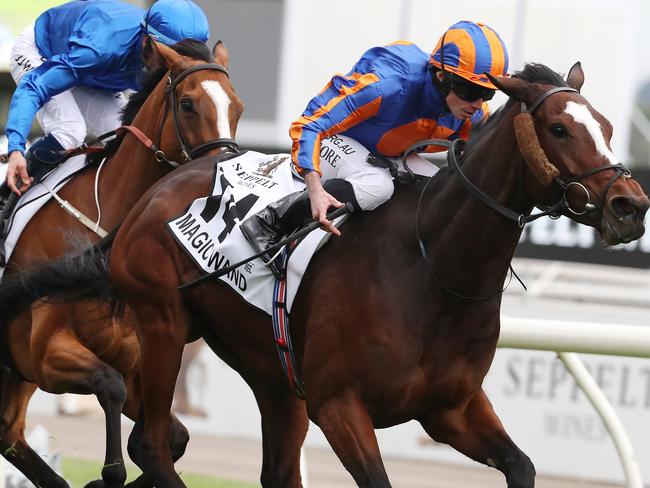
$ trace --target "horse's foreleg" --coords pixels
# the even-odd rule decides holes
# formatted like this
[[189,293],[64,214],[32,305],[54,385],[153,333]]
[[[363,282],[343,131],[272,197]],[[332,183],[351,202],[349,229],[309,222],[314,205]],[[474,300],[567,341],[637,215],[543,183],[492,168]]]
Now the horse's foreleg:
[[462,408],[442,412],[436,411],[419,420],[428,434],[436,441],[448,444],[467,456],[481,463],[494,467],[503,472],[506,478],[508,488],[533,488],[535,483],[535,470],[531,461],[515,444],[508,435],[482,389]]
[[274,384],[272,388],[267,385],[259,385],[253,388],[261,414],[262,420],[263,450],[263,463],[261,477],[261,483],[264,488],[298,488],[302,486],[300,472],[300,459],[301,449],[308,427],[308,419],[304,402],[285,390],[280,391]]
[[359,487],[376,488],[387,488],[391,486],[383,464],[376,437],[372,420],[366,407],[358,396],[353,392],[346,392],[335,398],[329,399],[317,405],[310,404],[308,394],[308,406],[309,416],[321,429],[335,452],[345,467],[350,473]]
[[187,333],[187,323],[179,304],[175,307],[171,303],[164,301],[165,306],[159,305],[132,307],[137,311],[138,319],[141,329],[140,336],[140,359],[144,417],[144,425],[142,436],[140,461],[144,472],[158,488],[186,488],[174,468],[174,459],[170,448],[169,437],[171,407],[174,389]]
[[9,373],[0,373],[0,447],[3,456],[17,468],[36,486],[47,488],[69,488],[68,483],[53,470],[27,443],[24,436],[26,410],[30,399],[36,389],[36,385],[22,381]]
[[[172,457],[175,462],[182,457],[189,441],[189,432],[176,416],[172,414],[169,431],[170,449]],[[131,458],[141,469],[143,457],[142,450],[142,438],[144,427],[143,413],[138,416],[127,414],[135,423],[128,442],[128,451]],[[153,483],[148,475],[144,473],[137,478],[126,485],[126,488],[153,488]],[[128,406],[124,408],[128,412]]]

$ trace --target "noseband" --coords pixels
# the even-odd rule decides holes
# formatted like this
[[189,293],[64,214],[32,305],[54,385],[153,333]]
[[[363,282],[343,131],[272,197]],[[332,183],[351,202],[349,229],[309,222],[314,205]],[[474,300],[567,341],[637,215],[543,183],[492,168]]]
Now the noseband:
[[[196,65],[186,69],[173,79],[169,75],[165,92],[167,95],[163,116],[160,123],[158,140],[161,141],[162,131],[166,120],[169,104],[173,107],[174,128],[181,147],[181,151],[185,162],[189,161],[204,153],[216,148],[225,148],[233,152],[239,152],[238,144],[232,139],[228,138],[219,138],[208,141],[194,148],[190,148],[181,126],[178,113],[178,103],[176,91],[178,84],[190,74],[198,71],[209,70],[219,71],[229,77],[228,71],[224,66],[214,63],[203,63],[205,64]],[[174,166],[178,166],[178,164],[168,160],[162,151],[156,151],[156,160],[160,162],[166,162]]]
[[[620,163],[615,165],[609,164],[590,169],[579,175],[573,177],[566,181],[558,176],[554,177],[555,184],[559,187],[561,194],[559,201],[555,204],[546,208],[540,213],[526,216],[520,215],[517,221],[521,228],[527,223],[548,214],[551,218],[559,218],[564,210],[576,216],[580,216],[594,211],[598,211],[598,221],[602,220],[602,215],[607,197],[609,191],[614,183],[619,177],[630,178],[631,174],[630,170]],[[616,171],[603,190],[601,202],[596,201],[592,203],[590,191],[580,181],[588,177],[606,170],[611,170]],[[543,94],[527,109],[524,103],[521,104],[522,112],[527,112],[532,115],[543,102],[547,98],[557,92],[571,92],[580,93],[576,90],[569,87],[557,87],[547,91]],[[572,186],[584,191],[586,202],[583,210],[576,210],[572,208],[567,198],[567,194]]]

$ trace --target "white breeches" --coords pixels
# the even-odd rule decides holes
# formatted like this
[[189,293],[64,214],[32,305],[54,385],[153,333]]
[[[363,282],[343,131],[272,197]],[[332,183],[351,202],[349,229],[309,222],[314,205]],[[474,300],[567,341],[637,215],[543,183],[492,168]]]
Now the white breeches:
[[[321,141],[320,160],[320,167],[322,174],[322,181],[335,178],[342,178],[351,183],[359,206],[364,210],[373,210],[391,198],[394,190],[393,179],[387,169],[373,166],[366,162],[369,152],[362,144],[349,137],[340,135],[334,135]],[[417,154],[412,154],[407,159],[407,163],[413,172],[421,175],[432,176],[437,172],[438,168]],[[401,158],[389,158],[398,162]]]
[[[124,94],[82,86],[77,86],[53,97],[37,112],[37,119],[45,134],[52,134],[65,149],[70,149],[78,146],[83,143],[87,135],[97,136],[117,128],[120,124],[121,111],[127,100]],[[45,60],[39,52],[34,40],[34,27],[32,24],[22,32],[16,40],[11,53],[10,64],[10,72],[17,85],[25,74],[42,64]]]

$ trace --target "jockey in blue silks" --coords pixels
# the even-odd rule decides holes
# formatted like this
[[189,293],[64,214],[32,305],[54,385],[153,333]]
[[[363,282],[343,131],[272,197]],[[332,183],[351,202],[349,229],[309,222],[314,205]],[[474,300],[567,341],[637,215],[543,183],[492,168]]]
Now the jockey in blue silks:
[[[367,163],[370,153],[386,158],[395,158],[403,154],[412,144],[425,139],[447,139],[468,138],[471,128],[487,118],[489,111],[487,103],[497,90],[485,73],[495,76],[506,75],[508,68],[508,53],[504,43],[496,31],[484,24],[468,21],[460,21],[451,26],[440,38],[430,55],[411,42],[401,41],[367,50],[347,74],[336,74],[320,93],[309,102],[301,117],[292,124],[289,132],[292,139],[292,161],[296,170],[304,177],[308,192],[293,194],[270,205],[261,212],[243,222],[240,228],[257,252],[272,246],[310,217],[337,236],[341,234],[326,217],[327,208],[344,206],[342,202],[351,202],[357,209],[372,210],[388,200],[393,194],[393,179],[388,169]],[[413,155],[407,160],[410,167],[430,177],[435,170],[419,156]],[[443,147],[431,146],[426,151],[441,151]],[[278,271],[271,262],[271,268],[277,276]]]
[[[203,10],[190,0],[158,0],[147,11],[119,0],[75,0],[47,10],[36,19],[35,23],[24,30],[15,42],[11,55],[10,68],[17,87],[11,101],[6,128],[9,158],[6,182],[9,189],[19,195],[57,164],[61,151],[78,147],[89,133],[96,136],[117,128],[120,123],[120,113],[126,101],[123,91],[138,89],[138,75],[144,68],[142,52],[146,35],[169,46],[188,37],[205,43],[209,36],[208,22]],[[32,144],[25,154],[26,139],[35,115],[46,135]]]

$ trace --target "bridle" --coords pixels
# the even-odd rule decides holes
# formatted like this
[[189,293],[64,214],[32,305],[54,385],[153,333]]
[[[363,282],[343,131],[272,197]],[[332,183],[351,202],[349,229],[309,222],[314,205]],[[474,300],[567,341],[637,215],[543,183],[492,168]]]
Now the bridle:
[[[631,171],[622,164],[613,165],[609,164],[590,169],[581,174],[565,180],[558,176],[553,179],[560,191],[560,198],[556,203],[535,214],[530,213],[524,214],[511,210],[484,192],[471,182],[463,172],[458,162],[458,157],[462,155],[465,141],[457,139],[453,141],[433,139],[429,139],[416,143],[407,149],[402,157],[403,164],[408,173],[412,174],[406,162],[408,156],[430,145],[442,146],[448,148],[447,161],[450,168],[458,175],[463,186],[474,196],[503,216],[515,222],[522,229],[528,223],[547,215],[552,218],[559,218],[565,211],[577,216],[598,211],[598,220],[602,219],[607,194],[618,177],[631,178]],[[422,189],[417,206],[415,228],[421,253],[434,280],[445,292],[461,299],[477,302],[492,300],[501,296],[507,287],[492,295],[479,297],[466,296],[450,289],[438,280],[435,274],[421,237],[419,225],[421,207],[426,190],[432,178],[430,177]],[[603,190],[601,200],[592,201],[590,192],[580,181],[605,170],[613,170],[615,173]],[[557,87],[544,92],[529,108],[522,102],[521,111],[533,114],[546,99],[557,92],[572,92],[579,93],[576,89],[569,87]],[[579,188],[585,193],[587,201],[583,210],[572,209],[567,198],[567,193],[573,186]]]
[[130,125],[124,125],[103,134],[90,141],[82,143],[79,147],[62,152],[57,165],[74,156],[84,154],[101,152],[105,150],[104,146],[94,146],[98,143],[117,135],[124,135],[127,131],[154,153],[154,159],[160,163],[165,163],[175,168],[179,167],[180,163],[169,159],[159,147],[170,103],[173,107],[174,126],[185,163],[206,152],[216,148],[225,148],[231,152],[239,153],[238,144],[231,138],[218,138],[205,142],[190,150],[179,121],[176,89],[177,85],[185,78],[196,71],[211,70],[219,71],[229,76],[227,70],[224,66],[214,63],[204,63],[185,69],[174,80],[169,75],[167,81],[165,104],[158,130],[158,146],[137,127]]
[[[190,149],[179,120],[177,95],[176,88],[181,81],[194,72],[208,70],[220,71],[229,77],[228,71],[224,66],[214,63],[204,63],[187,68],[183,71],[174,79],[169,75],[167,81],[165,106],[158,131],[158,140],[160,143],[162,136],[162,132],[167,118],[167,114],[170,104],[173,108],[173,117],[175,130],[181,149],[182,154],[185,162],[189,161],[204,153],[216,148],[225,148],[233,152],[239,152],[238,144],[232,139],[228,138],[219,138],[208,141]],[[165,162],[175,167],[179,165],[178,163],[168,160],[165,154],[158,148],[155,152],[155,157],[158,162]]]

